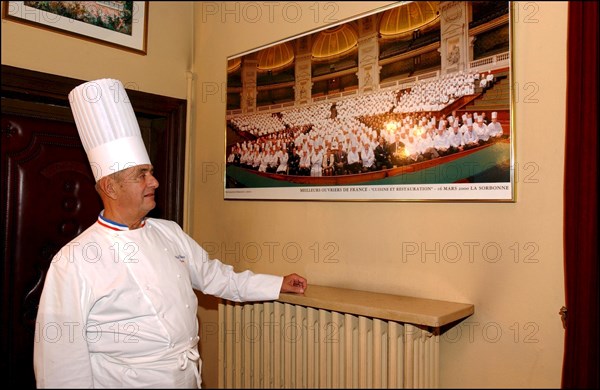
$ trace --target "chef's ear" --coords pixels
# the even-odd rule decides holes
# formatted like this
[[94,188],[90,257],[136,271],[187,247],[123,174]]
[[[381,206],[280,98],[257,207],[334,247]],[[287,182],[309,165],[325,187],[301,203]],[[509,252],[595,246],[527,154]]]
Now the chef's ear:
[[117,197],[117,190],[118,184],[116,178],[113,173],[113,175],[102,177],[96,184],[96,190],[100,195],[102,199],[109,198],[115,200]]

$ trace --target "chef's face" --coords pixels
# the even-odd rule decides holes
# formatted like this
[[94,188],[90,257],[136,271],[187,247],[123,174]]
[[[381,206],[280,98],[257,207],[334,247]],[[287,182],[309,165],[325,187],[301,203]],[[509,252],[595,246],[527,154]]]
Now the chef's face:
[[154,195],[159,183],[153,175],[153,167],[149,164],[145,164],[132,167],[119,172],[119,178],[118,182],[119,194],[118,201],[121,206],[142,217],[144,216],[156,206]]

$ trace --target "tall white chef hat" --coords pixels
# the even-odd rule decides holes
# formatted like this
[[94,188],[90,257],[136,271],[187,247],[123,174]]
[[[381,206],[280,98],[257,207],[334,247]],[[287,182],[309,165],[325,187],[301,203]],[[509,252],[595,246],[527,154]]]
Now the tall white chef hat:
[[151,163],[142,138],[139,126],[132,107],[123,85],[119,80],[111,79],[99,79],[82,84],[72,90],[69,94],[69,100],[79,135],[85,150],[96,181],[107,175],[138,165]]

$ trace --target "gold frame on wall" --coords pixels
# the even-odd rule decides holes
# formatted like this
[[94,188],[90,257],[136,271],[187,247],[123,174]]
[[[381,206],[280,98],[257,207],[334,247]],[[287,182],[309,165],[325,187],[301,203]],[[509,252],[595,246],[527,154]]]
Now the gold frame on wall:
[[[460,201],[515,202],[514,169],[514,148],[512,80],[512,37],[511,2],[503,2],[509,9],[492,20],[472,23],[470,15],[474,15],[471,2],[413,2],[418,3],[438,3],[439,9],[431,12],[433,22],[421,31],[417,28],[389,37],[381,28],[384,15],[414,3],[400,2],[323,28],[228,57],[225,175],[223,198],[233,200],[285,200]],[[288,111],[323,105],[331,106],[331,118],[320,117],[330,113],[320,107],[318,120],[339,118],[337,114],[345,99],[359,98],[386,90],[407,94],[420,84],[462,75],[475,75],[479,90],[455,98],[459,114],[485,113],[489,121],[494,111],[505,123],[502,136],[461,151],[415,161],[396,160],[394,164],[370,171],[327,176],[316,176],[270,172],[239,162],[232,150],[252,147],[262,151],[288,143],[290,131],[294,140],[309,138],[319,126],[311,124],[309,129],[297,131],[297,123],[285,122]],[[419,48],[412,53],[439,53],[439,68],[429,68],[422,72],[383,79],[382,67],[395,61],[411,59],[411,53],[401,51],[388,57],[380,55],[381,41],[405,43],[418,40],[435,29],[432,23],[439,23],[439,38]],[[354,51],[353,64],[346,69],[334,68],[338,59],[346,60],[346,50],[336,54],[335,61],[324,62],[331,70],[318,73],[315,64],[319,59],[314,50],[319,34],[331,34],[341,31],[345,25],[351,25],[358,38]],[[503,110],[468,108],[470,103],[485,92],[489,95],[499,92],[479,82],[488,74],[494,74],[492,85],[502,84],[508,96]],[[482,58],[474,57],[474,43],[478,35],[484,40],[487,36],[479,34],[498,29],[508,39],[508,48]],[[357,82],[346,90],[342,87],[315,94],[315,85],[323,80],[355,75]],[[282,123],[271,140],[259,125],[266,119],[260,116],[279,117]],[[266,66],[272,66],[271,79],[286,66],[290,76],[272,84],[265,82],[267,71],[261,59],[271,60]],[[279,86],[288,89],[283,99],[266,103],[260,99]],[[377,137],[385,132],[385,125],[372,129]],[[429,109],[427,114],[438,118],[446,106],[434,113]],[[286,59],[291,49],[295,57],[291,65]],[[398,97],[390,113],[402,104]],[[408,112],[402,108],[395,117],[399,118]],[[420,118],[423,110],[409,112]],[[397,40],[402,33],[409,38]],[[330,40],[327,47],[334,47],[335,43]],[[298,57],[303,57],[305,61],[296,63]],[[392,129],[401,127],[398,121]],[[230,76],[237,71],[237,79]],[[414,62],[416,68],[421,62]]]
[[[79,38],[120,49],[127,50],[139,54],[146,55],[147,47],[148,1],[81,2],[53,2],[3,1],[2,18],[13,21]],[[74,7],[65,7],[71,3]],[[52,4],[56,8],[49,8]]]

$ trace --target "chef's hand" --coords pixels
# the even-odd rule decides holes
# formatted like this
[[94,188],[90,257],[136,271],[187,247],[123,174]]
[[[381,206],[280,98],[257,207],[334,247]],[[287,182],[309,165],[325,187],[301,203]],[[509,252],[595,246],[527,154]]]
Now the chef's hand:
[[303,294],[307,286],[307,282],[306,279],[294,273],[288,275],[284,277],[282,285],[280,291],[285,293],[287,292]]

